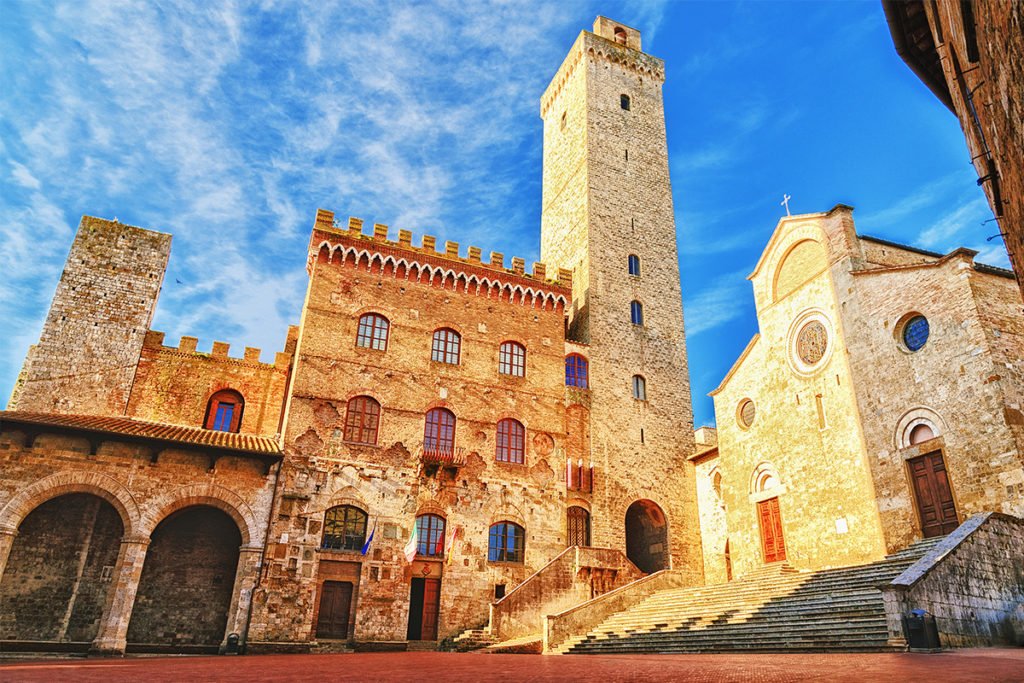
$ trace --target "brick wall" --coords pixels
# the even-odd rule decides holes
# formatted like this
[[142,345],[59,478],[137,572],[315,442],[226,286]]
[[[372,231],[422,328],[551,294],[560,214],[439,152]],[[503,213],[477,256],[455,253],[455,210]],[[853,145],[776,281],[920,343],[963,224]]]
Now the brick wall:
[[[345,562],[359,565],[358,598],[353,635],[357,641],[405,641],[411,579],[426,572],[442,578],[439,631],[442,638],[485,622],[496,584],[514,587],[565,547],[565,439],[563,306],[506,297],[475,284],[484,277],[568,297],[568,289],[474,261],[440,255],[430,246],[422,248],[326,229],[319,220],[311,245],[311,279],[302,321],[285,435],[286,461],[273,523],[267,584],[257,595],[251,637],[257,641],[305,641],[313,639],[321,564]],[[417,514],[436,513],[462,529],[451,564],[421,560],[411,566],[402,553]],[[346,503],[366,511],[377,532],[367,556],[354,551],[320,550],[325,510]],[[455,444],[466,464],[454,470],[421,465],[425,412],[440,405],[456,414]],[[377,445],[346,444],[343,427],[348,399],[368,394],[382,405]],[[503,519],[515,522],[526,528],[525,561],[522,565],[487,561],[488,527]],[[509,464],[495,461],[496,423],[507,416],[519,420],[526,428],[525,464]],[[359,316],[372,310],[391,321],[386,352],[356,346]],[[445,326],[462,335],[459,365],[431,361],[432,332]],[[498,346],[508,339],[524,344],[527,354],[525,378],[498,374]],[[411,264],[439,266],[454,275],[422,276]],[[471,285],[460,273],[476,275]]]
[[[246,347],[243,358],[229,357],[229,345],[214,341],[212,353],[196,352],[197,339],[184,336],[177,347],[165,346],[163,332],[150,331],[146,335],[127,409],[127,415],[146,420],[203,427],[211,396],[220,390],[232,389],[242,394],[245,404],[239,431],[243,433],[274,434],[279,432],[292,351],[277,352],[273,363],[260,363],[260,349]],[[290,343],[293,351],[294,337],[290,336]]]

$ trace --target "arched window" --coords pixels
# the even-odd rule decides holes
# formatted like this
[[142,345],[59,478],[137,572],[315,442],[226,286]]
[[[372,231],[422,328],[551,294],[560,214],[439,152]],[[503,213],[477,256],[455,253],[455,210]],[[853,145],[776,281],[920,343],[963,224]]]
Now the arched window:
[[630,254],[628,257],[628,274],[632,276],[640,276],[641,272],[640,267],[640,257],[634,254]]
[[620,94],[620,105],[621,109],[628,111],[631,109],[631,104],[630,97],[625,94]]
[[757,493],[770,491],[778,487],[781,483],[777,472],[770,463],[761,463],[755,469],[751,479],[751,493]]
[[588,365],[587,359],[581,355],[577,354],[569,354],[565,360],[565,380],[566,386],[571,386],[585,389],[589,388]]
[[567,534],[568,546],[577,546],[588,547],[590,544],[590,514],[585,508],[577,506],[568,507],[567,514]]
[[617,44],[626,45],[627,41],[627,35],[625,30],[620,27],[616,27],[613,32],[614,40]]
[[712,486],[716,497],[721,501],[722,495],[722,476],[721,472],[716,470],[713,474],[712,479]]
[[451,455],[454,451],[456,416],[450,411],[443,408],[435,408],[426,412],[423,449],[426,453],[446,455]]
[[345,420],[344,433],[344,441],[366,444],[376,444],[377,440],[380,414],[380,403],[368,396],[357,396],[348,401]]
[[645,378],[640,375],[634,375],[632,379],[632,394],[634,399],[641,400],[646,400],[646,387]]
[[517,342],[508,341],[501,344],[499,352],[499,372],[503,374],[521,377],[525,375],[526,359],[526,348]]
[[244,399],[239,392],[230,389],[226,389],[214,393],[209,400],[204,421],[204,428],[224,432],[239,432],[244,406]]
[[417,554],[421,556],[435,557],[444,555],[445,531],[445,518],[435,514],[425,514],[416,517],[417,541]]
[[497,427],[496,450],[496,461],[518,464],[523,464],[525,457],[525,428],[519,421],[509,418],[499,420]]
[[495,524],[490,527],[489,535],[488,560],[492,562],[504,562],[523,563],[525,551],[525,530],[517,524],[508,521],[504,521]]
[[431,358],[433,361],[451,364],[459,364],[461,347],[461,336],[454,330],[447,328],[443,328],[435,331],[433,335]]
[[912,428],[909,437],[910,445],[916,445],[935,438],[934,430],[928,424],[919,424]]
[[388,341],[390,324],[386,318],[376,313],[368,313],[361,316],[359,322],[356,342],[357,346],[382,351],[386,350]]
[[631,322],[635,325],[643,325],[644,321],[643,312],[643,305],[638,301],[635,300],[631,302]]
[[325,512],[324,525],[321,547],[325,549],[360,551],[365,543],[367,525],[367,513],[360,509],[349,505],[333,507]]

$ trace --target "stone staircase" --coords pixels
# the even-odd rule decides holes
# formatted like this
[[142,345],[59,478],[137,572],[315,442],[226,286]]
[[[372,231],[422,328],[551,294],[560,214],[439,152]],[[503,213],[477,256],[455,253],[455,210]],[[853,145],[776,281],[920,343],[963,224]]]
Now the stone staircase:
[[482,649],[496,644],[497,640],[486,627],[485,628],[470,629],[461,633],[453,639],[452,644],[454,650],[460,652],[465,652]]
[[566,640],[554,652],[571,654],[787,651],[875,651],[889,649],[883,598],[877,586],[890,582],[942,539],[935,538],[917,542],[873,564],[812,572],[798,571],[785,564],[770,565],[727,584],[662,590],[613,615],[590,632]]

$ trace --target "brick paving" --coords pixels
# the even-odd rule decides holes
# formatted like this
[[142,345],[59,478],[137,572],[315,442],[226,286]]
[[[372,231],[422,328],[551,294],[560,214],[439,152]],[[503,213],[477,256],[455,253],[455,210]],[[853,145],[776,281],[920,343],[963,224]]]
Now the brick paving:
[[0,663],[0,682],[31,681],[102,681],[143,681],[151,683],[166,681],[295,681],[347,680],[352,681],[482,681],[486,680],[545,681],[595,680],[604,683],[615,681],[684,681],[721,683],[729,681],[856,681],[860,682],[955,681],[959,683],[1024,681],[1024,648],[947,651],[939,654],[827,654],[551,656],[458,654],[437,652],[315,655],[273,655],[238,657],[134,657],[123,659],[67,659]]

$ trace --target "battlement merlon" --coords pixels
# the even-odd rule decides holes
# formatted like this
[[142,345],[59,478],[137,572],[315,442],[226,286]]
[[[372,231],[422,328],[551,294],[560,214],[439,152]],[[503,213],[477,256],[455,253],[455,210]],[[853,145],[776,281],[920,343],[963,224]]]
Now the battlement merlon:
[[581,32],[542,96],[540,102],[540,114],[543,119],[584,56],[590,54],[593,58],[606,60],[662,82],[666,79],[664,61],[641,51],[641,35],[639,31],[626,25],[598,15],[594,23],[594,30]]
[[372,236],[363,231],[364,221],[358,218],[350,218],[344,228],[338,225],[333,212],[322,209],[318,209],[309,247],[307,271],[312,273],[312,266],[325,242],[331,244],[333,248],[340,244],[361,249],[368,249],[386,255],[449,262],[455,266],[499,274],[504,280],[534,287],[541,285],[545,288],[559,291],[568,296],[572,287],[572,270],[561,269],[549,280],[546,264],[533,262],[531,272],[526,273],[524,260],[518,257],[512,258],[511,268],[505,268],[505,256],[498,252],[490,252],[489,261],[482,260],[482,250],[475,246],[469,246],[465,258],[459,255],[460,246],[458,242],[446,241],[442,251],[438,251],[436,237],[424,234],[420,247],[412,246],[412,232],[400,229],[397,242],[388,239],[389,227],[381,224],[374,224]]
[[[210,353],[197,351],[199,338],[190,336],[182,336],[177,347],[164,345],[165,333],[160,331],[152,330],[146,330],[143,347],[146,350],[169,354],[194,356],[213,361],[223,361],[268,366],[272,366],[279,370],[288,370],[294,352],[287,351],[290,343],[286,342],[286,351],[277,352],[273,363],[262,363],[260,359],[262,352],[260,348],[245,346],[243,357],[229,357],[230,343],[214,341]],[[291,338],[296,326],[289,326],[289,342]]]

